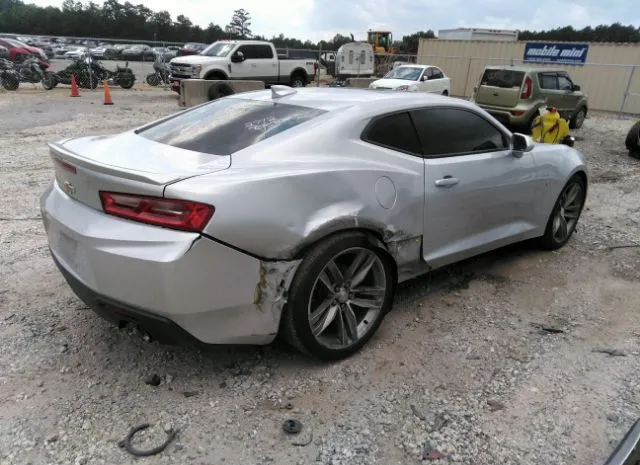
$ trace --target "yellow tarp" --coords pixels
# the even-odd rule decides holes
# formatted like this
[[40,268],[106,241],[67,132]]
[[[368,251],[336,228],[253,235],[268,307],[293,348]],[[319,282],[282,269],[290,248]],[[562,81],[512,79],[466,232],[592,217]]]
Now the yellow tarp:
[[565,137],[569,135],[569,127],[567,121],[561,117],[556,110],[546,111],[546,114],[537,116],[532,127],[532,137],[537,142],[553,144],[560,143]]

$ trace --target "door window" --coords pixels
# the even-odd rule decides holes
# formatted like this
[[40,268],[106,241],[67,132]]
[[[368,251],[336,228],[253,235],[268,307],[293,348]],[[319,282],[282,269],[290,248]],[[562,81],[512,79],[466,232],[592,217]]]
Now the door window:
[[568,79],[568,77],[562,75],[558,75],[558,88],[561,90],[565,91],[569,91],[573,90],[573,86],[572,82]]
[[422,152],[425,157],[433,158],[501,150],[507,149],[509,145],[505,135],[491,123],[481,116],[469,110],[452,108],[431,108],[412,111],[412,117],[421,142]]
[[416,155],[420,155],[420,143],[408,112],[402,112],[381,117],[373,121],[364,132],[362,139],[373,144],[399,151]]
[[539,74],[539,81],[541,89],[550,90],[558,90],[558,79],[557,74],[545,73],[543,74]]
[[244,45],[240,47],[239,47],[237,51],[237,52],[241,52],[244,56],[245,59],[253,59],[257,58],[256,53],[255,47],[251,45]]
[[432,77],[429,79],[443,79],[444,77],[444,73],[439,68],[433,67],[432,70]]

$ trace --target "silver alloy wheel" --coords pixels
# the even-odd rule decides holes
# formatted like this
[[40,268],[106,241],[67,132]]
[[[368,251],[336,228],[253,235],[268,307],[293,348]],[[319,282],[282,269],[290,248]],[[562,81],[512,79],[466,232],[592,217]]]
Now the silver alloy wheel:
[[304,87],[304,83],[302,79],[300,78],[295,78],[292,82],[292,87]]
[[380,257],[374,251],[361,247],[354,247],[341,252],[328,261],[314,282],[308,306],[308,317],[313,336],[323,346],[333,349],[343,349],[353,345],[366,335],[377,319],[381,317],[382,307],[387,293],[385,268]]
[[561,197],[553,222],[553,237],[558,243],[566,241],[573,231],[576,225],[582,207],[584,196],[584,191],[581,185],[577,182],[573,182],[566,188]]

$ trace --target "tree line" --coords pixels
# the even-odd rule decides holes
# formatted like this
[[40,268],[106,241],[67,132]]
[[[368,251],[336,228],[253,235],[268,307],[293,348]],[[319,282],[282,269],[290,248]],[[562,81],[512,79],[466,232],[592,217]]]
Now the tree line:
[[[51,6],[45,7],[25,3],[21,0],[0,0],[0,31],[23,34],[106,38],[174,42],[196,42],[211,43],[217,40],[250,37],[262,40],[272,40],[278,48],[311,49],[337,50],[340,46],[353,40],[353,34],[336,34],[332,40],[317,42],[287,37],[283,34],[268,39],[262,36],[252,34],[250,14],[244,9],[236,10],[229,23],[223,27],[212,22],[204,28],[194,24],[185,15],[178,15],[174,20],[168,11],[154,11],[141,4],[135,5],[127,1],[120,3],[116,0],[106,0],[100,5],[92,1],[87,3],[71,0],[65,0],[61,8]],[[640,42],[640,28],[615,23],[611,25],[603,25],[576,30],[570,26],[544,31],[523,31],[518,35],[521,40],[613,42]],[[394,48],[402,53],[417,53],[420,38],[434,38],[435,34],[431,29],[404,36],[394,42]]]

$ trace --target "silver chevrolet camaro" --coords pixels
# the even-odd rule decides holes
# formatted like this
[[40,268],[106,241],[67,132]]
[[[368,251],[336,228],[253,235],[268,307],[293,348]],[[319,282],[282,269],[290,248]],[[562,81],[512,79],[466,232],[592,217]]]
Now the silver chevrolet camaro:
[[76,294],[99,314],[122,327],[130,324],[161,342],[189,341],[207,344],[268,344],[279,334],[302,351],[324,360],[344,358],[359,349],[371,338],[391,308],[396,284],[433,269],[519,241],[535,239],[546,249],[560,249],[571,237],[587,197],[587,170],[584,155],[565,145],[535,144],[527,135],[513,134],[478,106],[463,100],[435,95],[335,88],[290,88],[275,86],[269,90],[238,94],[203,104],[118,135],[66,139],[50,145],[56,179],[41,198],[41,210],[53,259]]

